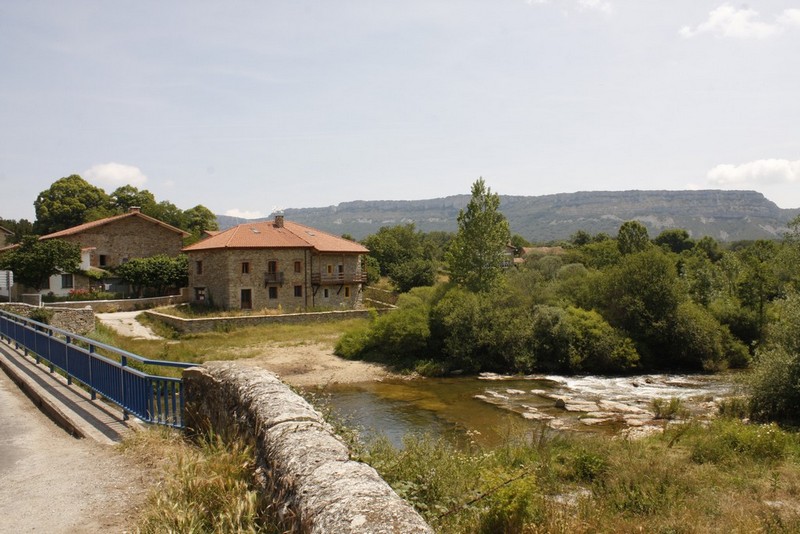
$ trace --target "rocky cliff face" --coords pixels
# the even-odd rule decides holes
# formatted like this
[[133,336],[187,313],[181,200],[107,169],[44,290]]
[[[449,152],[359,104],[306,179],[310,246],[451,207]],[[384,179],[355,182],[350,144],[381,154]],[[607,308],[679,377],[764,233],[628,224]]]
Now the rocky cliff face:
[[[756,191],[736,191],[706,190],[702,191],[656,191],[584,192],[539,196],[501,196],[501,210],[508,219],[512,232],[535,242],[542,242],[565,239],[581,229],[591,233],[605,232],[614,236],[623,221],[638,220],[644,224],[653,238],[667,228],[684,228],[695,238],[708,235],[723,241],[779,238],[788,221],[800,213],[800,209],[783,210]],[[286,209],[285,215],[287,219],[319,228],[337,235],[347,233],[358,239],[376,232],[381,227],[413,222],[422,231],[455,231],[458,212],[469,202],[469,195],[457,195],[443,198],[411,201],[355,201],[322,208]]]

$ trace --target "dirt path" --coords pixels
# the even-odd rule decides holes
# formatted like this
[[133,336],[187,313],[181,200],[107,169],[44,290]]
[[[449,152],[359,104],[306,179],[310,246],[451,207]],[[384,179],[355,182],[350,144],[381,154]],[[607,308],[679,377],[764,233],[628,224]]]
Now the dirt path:
[[137,320],[137,316],[143,312],[140,311],[134,311],[130,312],[98,313],[95,315],[102,323],[118,332],[119,334],[137,339],[163,339],[156,335],[147,327],[143,325]]
[[100,445],[93,441],[71,437],[40,412],[4,373],[0,371],[0,532],[19,533],[39,532],[56,533],[122,532],[129,531],[148,490],[148,480],[154,479],[149,472],[143,471],[114,447]]

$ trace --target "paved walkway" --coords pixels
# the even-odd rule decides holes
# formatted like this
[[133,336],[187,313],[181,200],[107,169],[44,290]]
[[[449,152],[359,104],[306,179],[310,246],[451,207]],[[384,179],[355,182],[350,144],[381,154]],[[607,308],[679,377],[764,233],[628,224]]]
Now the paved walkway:
[[[129,531],[131,517],[144,500],[147,489],[146,475],[113,446],[103,444],[93,439],[75,439],[40,411],[5,372],[0,372],[0,533],[84,533]],[[0,358],[7,363],[10,351],[4,341],[0,341]]]

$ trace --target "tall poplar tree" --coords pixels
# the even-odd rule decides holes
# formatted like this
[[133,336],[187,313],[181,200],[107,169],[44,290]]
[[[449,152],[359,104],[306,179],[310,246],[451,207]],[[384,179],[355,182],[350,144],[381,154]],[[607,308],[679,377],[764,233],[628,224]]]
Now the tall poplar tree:
[[502,273],[505,251],[511,237],[508,223],[504,215],[499,212],[500,198],[487,187],[483,178],[479,178],[472,186],[471,191],[472,197],[465,210],[460,210],[457,220],[458,224],[458,232],[452,243],[446,256],[452,280],[472,291],[477,292],[489,290]]

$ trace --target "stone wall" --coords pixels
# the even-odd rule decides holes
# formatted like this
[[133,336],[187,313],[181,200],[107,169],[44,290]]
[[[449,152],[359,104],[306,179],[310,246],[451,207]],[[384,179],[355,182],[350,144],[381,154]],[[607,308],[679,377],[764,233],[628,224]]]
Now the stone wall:
[[292,324],[338,320],[343,320],[362,317],[369,318],[376,310],[350,310],[323,312],[298,313],[271,315],[258,315],[235,317],[215,317],[187,319],[150,310],[144,312],[151,318],[161,322],[171,327],[181,334],[192,334],[215,331],[227,331],[238,328],[268,324]]
[[[78,309],[54,308],[48,306],[43,308],[53,314],[49,324],[53,327],[80,335],[86,335],[94,330],[95,324],[95,318],[93,310],[89,308]],[[0,309],[20,316],[29,317],[34,310],[42,309],[36,306],[20,303],[4,303],[0,305]]]
[[191,432],[205,433],[211,430],[227,438],[241,439],[253,446],[258,466],[261,490],[270,496],[284,528],[291,532],[308,533],[388,533],[409,534],[433,532],[420,516],[385,483],[374,469],[364,464],[350,460],[347,446],[340,440],[318,412],[270,372],[230,362],[209,362],[206,366],[187,369],[184,374],[187,426]]
[[158,307],[169,306],[187,302],[187,289],[183,288],[180,295],[147,298],[131,299],[100,300],[86,301],[71,301],[48,303],[48,307],[63,309],[70,308],[77,309],[90,307],[95,313],[107,313],[116,312],[135,311]]

